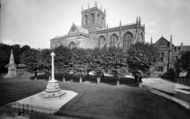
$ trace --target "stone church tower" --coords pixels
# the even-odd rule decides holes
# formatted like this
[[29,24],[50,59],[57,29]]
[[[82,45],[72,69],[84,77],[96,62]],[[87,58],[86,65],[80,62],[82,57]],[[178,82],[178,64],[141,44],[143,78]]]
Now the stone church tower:
[[95,6],[91,8],[89,8],[85,10],[82,9],[82,14],[81,12],[82,17],[81,24],[82,27],[88,29],[90,34],[93,33],[91,34],[95,34],[97,30],[98,30],[102,29],[106,27],[106,14],[104,9],[104,12],[96,6],[98,5],[96,3]]

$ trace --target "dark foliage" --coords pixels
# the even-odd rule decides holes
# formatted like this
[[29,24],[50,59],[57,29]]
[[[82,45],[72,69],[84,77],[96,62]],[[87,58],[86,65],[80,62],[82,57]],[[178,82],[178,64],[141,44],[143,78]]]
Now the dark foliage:
[[[116,48],[116,47],[97,49],[99,48],[93,49],[85,49],[75,48],[71,49],[61,46],[55,49],[54,48],[55,55],[56,53],[55,60],[55,73],[59,73],[65,75],[71,73],[74,75],[82,77],[88,75],[90,71],[94,71],[97,77],[103,77],[104,72],[114,76],[116,78],[120,78],[131,72],[135,71],[133,70],[138,70],[142,72],[147,75],[149,74],[149,70],[150,66],[154,64],[154,62],[156,62],[157,53],[155,48],[151,45],[142,43],[137,43],[131,47],[127,52],[121,48]],[[16,55],[17,62],[21,62],[27,65],[28,65],[29,72],[30,71],[36,71],[34,70],[44,71],[50,74],[51,66],[51,57],[50,55],[51,51],[50,49],[46,49],[40,50],[32,49],[28,46],[23,46],[21,49],[19,45],[15,45],[14,47],[15,51],[18,55],[17,57]],[[6,54],[0,53],[5,56]]]
[[128,55],[129,55],[128,59],[128,63],[130,71],[131,72],[135,73],[136,71],[143,72],[140,74],[146,76],[150,75],[150,71],[149,70],[152,65],[157,61],[158,56],[158,52],[154,46],[149,44],[139,43],[135,43],[137,44],[132,45],[128,51]]
[[7,72],[7,67],[6,67],[9,62],[10,52],[11,54],[11,49],[13,49],[13,53],[15,61],[16,65],[17,64],[21,63],[20,57],[22,54],[24,52],[30,49],[31,48],[27,45],[25,45],[21,47],[20,45],[16,44],[17,45],[12,45],[12,46],[1,43],[0,44],[0,74],[3,73]]
[[176,79],[176,71],[175,73],[174,69],[170,69],[165,73],[161,76],[161,77],[165,79],[169,79],[173,81],[177,80]]
[[28,50],[24,52],[23,53],[21,56],[21,62],[27,65],[30,72],[31,70],[31,72],[35,70],[36,70],[40,67],[39,62],[40,62],[39,59],[39,55],[40,55],[38,50],[33,49],[29,49],[31,50]]
[[175,64],[176,73],[178,74],[182,71],[184,71],[182,70],[188,71],[187,77],[185,77],[190,79],[190,52],[185,52],[187,53],[182,54],[181,58],[177,60],[177,62]]

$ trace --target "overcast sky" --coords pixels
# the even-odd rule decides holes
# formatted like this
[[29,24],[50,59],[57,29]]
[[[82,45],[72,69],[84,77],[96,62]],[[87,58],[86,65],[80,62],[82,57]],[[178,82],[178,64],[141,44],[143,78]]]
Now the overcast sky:
[[[78,25],[81,25],[81,8],[87,9],[89,3],[90,7],[94,6],[95,0],[1,0],[1,4],[0,31],[1,32],[0,37],[1,42],[9,44],[13,44],[17,43],[22,45],[26,44],[36,48],[50,48],[50,39],[54,37],[63,35],[67,34],[73,22]],[[190,0],[96,0],[100,9],[101,5],[103,9],[106,9],[107,17],[106,19],[109,27],[118,26],[121,19],[122,24],[129,24],[135,22],[137,16],[141,16],[141,20],[142,24],[145,24],[145,32],[146,30],[145,40],[149,43],[151,35],[153,38],[153,43],[163,35],[168,41],[171,33],[173,36],[173,41],[175,45],[180,45],[181,41],[186,45],[190,45],[190,40],[188,35],[190,35]]]

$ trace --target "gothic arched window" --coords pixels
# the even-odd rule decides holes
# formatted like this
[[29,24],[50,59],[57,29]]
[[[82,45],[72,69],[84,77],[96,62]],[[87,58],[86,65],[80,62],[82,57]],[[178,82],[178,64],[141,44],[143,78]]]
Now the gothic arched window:
[[141,32],[139,39],[140,42],[143,42],[143,34]]
[[98,23],[101,23],[100,20],[101,22],[100,18],[100,14],[97,15],[98,21]]
[[76,47],[75,43],[73,42],[72,41],[69,45],[69,49],[70,47],[71,49]]
[[85,24],[88,24],[88,17],[89,16],[85,15]]
[[110,47],[116,47],[117,46],[118,36],[116,34],[112,34],[110,40]]
[[123,41],[123,48],[124,48],[128,49],[131,45],[132,43],[133,37],[132,33],[128,32],[124,34]]
[[91,13],[92,24],[93,23],[95,22],[95,18],[94,13]]
[[98,40],[98,47],[101,48],[103,44],[104,44],[106,40],[104,36],[100,36]]
[[102,19],[101,23],[104,24],[104,17],[102,17]]

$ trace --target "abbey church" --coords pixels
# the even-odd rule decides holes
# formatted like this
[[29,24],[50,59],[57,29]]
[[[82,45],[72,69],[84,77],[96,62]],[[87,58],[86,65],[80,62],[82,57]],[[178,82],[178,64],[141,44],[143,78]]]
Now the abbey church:
[[64,35],[60,37],[56,37],[52,39],[51,38],[50,45],[51,49],[61,46],[61,45],[67,47],[71,48],[76,47],[88,49],[86,48],[92,48],[113,47],[121,47],[125,49],[129,48],[131,44],[135,44],[137,42],[144,42],[145,40],[145,26],[141,24],[141,18],[137,16],[136,22],[132,23],[133,24],[122,25],[121,23],[116,27],[109,28],[106,24],[106,13],[105,9],[104,11],[100,8],[97,7],[96,3],[95,6],[81,11],[81,26],[79,26],[73,23],[68,33],[69,34]]

